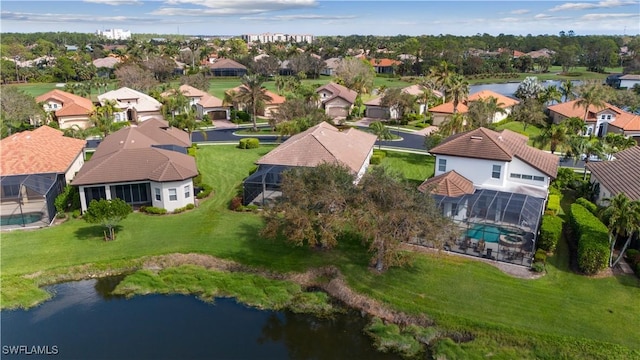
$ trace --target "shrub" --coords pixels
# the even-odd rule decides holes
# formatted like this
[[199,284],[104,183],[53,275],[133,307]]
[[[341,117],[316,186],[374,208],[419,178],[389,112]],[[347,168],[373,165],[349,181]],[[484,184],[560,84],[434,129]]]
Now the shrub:
[[382,159],[386,157],[387,153],[385,152],[387,151],[376,149],[373,150],[373,155],[379,155]]
[[244,111],[234,110],[232,110],[230,115],[233,122],[236,123],[248,122],[252,120],[250,114]]
[[543,265],[546,261],[547,256],[545,250],[541,249],[538,249],[535,253],[534,258],[534,262],[539,263],[543,263]]
[[192,203],[190,203],[186,205],[186,209],[189,210],[191,210],[195,208],[195,205]]
[[233,211],[237,211],[242,205],[242,198],[238,196],[237,196],[233,198],[232,198],[230,202],[229,209]]
[[253,204],[248,204],[250,205],[244,206],[245,210],[255,212],[260,208],[257,205]]
[[167,213],[167,210],[163,208],[160,208],[152,206],[144,206],[140,208],[140,212],[141,211],[149,214],[162,215]]
[[197,145],[193,144],[193,145],[188,148],[187,147],[187,152],[189,156],[196,157]]
[[375,165],[377,165],[381,163],[382,161],[382,157],[379,155],[372,155],[370,159],[370,164]]
[[597,215],[598,211],[598,206],[593,203],[587,199],[582,197],[579,198],[574,202],[580,205],[581,205],[594,215],[598,216]]
[[73,218],[76,219],[80,217],[81,215],[81,213],[79,209],[75,209],[77,210],[73,210],[72,215]]
[[200,192],[196,195],[197,200],[198,199],[202,199],[205,198],[209,196],[213,189],[208,185],[206,184],[202,184]]
[[55,208],[58,213],[62,213],[67,211],[72,210],[80,209],[80,199],[79,192],[78,188],[74,187],[70,185],[66,185],[62,192],[55,198],[54,203]]
[[544,271],[545,267],[544,263],[538,262],[534,262],[532,265],[532,269],[535,273],[536,272],[540,273]]
[[540,231],[540,238],[538,244],[539,248],[547,252],[554,252],[558,242],[560,240],[562,232],[562,227],[563,223],[562,219],[556,216],[544,215],[542,221]]
[[608,231],[605,225],[592,213],[583,206],[577,203],[571,204],[570,221],[573,230],[578,240],[578,266],[580,270],[586,274],[594,274],[607,267],[609,254],[608,241]]
[[560,209],[560,196],[558,195],[549,195],[547,206],[547,210],[552,214],[550,215],[557,215],[557,214]]
[[259,146],[259,139],[255,138],[243,138],[239,140],[239,146],[237,146],[241,149],[249,149],[258,148]]

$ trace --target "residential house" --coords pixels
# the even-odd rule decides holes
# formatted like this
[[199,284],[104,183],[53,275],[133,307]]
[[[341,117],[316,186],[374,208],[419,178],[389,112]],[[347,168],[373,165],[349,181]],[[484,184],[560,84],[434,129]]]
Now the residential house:
[[[378,96],[370,100],[365,103],[365,117],[384,119],[399,119],[399,113],[397,109],[392,109],[381,105],[382,96]],[[424,91],[431,91],[434,97],[442,98],[443,94],[439,91],[435,90],[430,90],[423,86],[416,84],[414,85],[408,86],[402,89],[403,92],[411,95],[417,98],[418,114],[422,114],[426,112],[427,108],[427,105],[424,98]]]
[[57,122],[60,129],[68,129],[72,128],[87,129],[93,125],[90,119],[94,106],[91,100],[77,95],[56,89],[36,97],[36,103],[42,103],[45,111],[52,115],[53,120]]
[[319,95],[319,104],[322,109],[324,109],[327,115],[333,118],[342,117],[347,117],[349,114],[353,106],[358,95],[356,91],[347,88],[344,86],[331,82],[316,89],[316,91]]
[[394,74],[396,67],[402,64],[402,62],[396,60],[385,58],[379,59],[370,59],[369,62],[373,66],[374,70],[377,74]]
[[105,104],[107,100],[116,102],[117,107],[121,110],[114,115],[114,121],[118,122],[127,121],[138,123],[154,117],[162,116],[162,104],[151,96],[127,87],[123,87],[97,96],[101,105]]
[[192,180],[198,173],[194,157],[187,155],[186,148],[192,144],[187,133],[174,127],[170,127],[166,121],[153,117],[138,126],[126,127],[106,137],[100,144],[90,160],[85,163],[71,184],[79,187],[82,211],[86,210],[92,200],[120,198],[133,206],[152,206],[172,211],[195,202],[195,191]]
[[[207,116],[213,120],[226,120],[230,119],[230,110],[229,106],[224,106],[222,100],[201,90],[185,84],[180,86],[178,90],[189,99],[189,106],[195,108],[198,118],[202,119]],[[174,95],[174,90],[170,90],[161,94],[162,97],[168,97]]]
[[341,58],[333,57],[335,58],[330,58],[326,60],[325,61],[325,67],[321,70],[320,75],[335,76],[335,72],[339,65],[342,60]]
[[620,193],[625,194],[631,201],[640,200],[640,145],[635,147],[621,151],[615,154],[613,160],[597,162],[589,162],[586,166],[591,174],[590,180],[592,184],[595,184],[597,189],[596,202],[600,205],[607,205],[608,200]]
[[[262,107],[263,108],[258,109],[258,115],[263,116],[269,118],[273,116],[273,114],[277,112],[280,105],[286,101],[286,98],[270,91],[266,89],[265,94],[270,97],[271,100],[266,100]],[[233,107],[237,110],[243,110],[251,113],[251,109],[248,109],[245,104],[239,102],[235,100],[233,100]],[[234,95],[235,94],[239,93],[241,88],[245,87],[243,84],[234,88],[227,90],[225,93],[233,99]]]
[[31,222],[31,226],[47,225],[55,218],[56,212],[54,201],[67,183],[71,182],[84,163],[84,149],[87,141],[63,136],[63,132],[48,126],[42,126],[33,130],[20,132],[0,140],[0,157],[2,161],[0,165],[0,211],[2,218],[2,227],[7,228],[13,225],[26,226]]
[[508,130],[497,132],[484,127],[451,136],[429,151],[436,156],[435,177],[426,180],[418,187],[419,191],[430,193],[445,216],[451,217],[460,227],[462,235],[459,239],[453,239],[449,245],[450,250],[530,266],[539,225],[547,197],[549,184],[556,177],[559,160],[557,156],[527,145],[527,137]]
[[[468,112],[470,103],[476,101],[485,101],[491,98],[495,98],[498,106],[504,111],[502,112],[496,112],[489,121],[492,123],[498,122],[504,120],[508,115],[512,113],[514,108],[519,102],[518,100],[508,97],[490,90],[483,90],[470,95],[463,101],[459,102],[457,109],[458,112],[463,114]],[[432,121],[433,125],[439,126],[450,119],[454,112],[453,102],[450,101],[434,107],[428,110],[432,115]]]
[[[600,137],[605,136],[609,131],[631,135],[640,136],[640,130],[634,131],[633,129],[638,127],[637,123],[633,119],[635,115],[627,112],[615,106],[605,102],[602,107],[597,107],[591,104],[588,109],[585,123],[586,131],[586,135],[594,135]],[[554,123],[558,123],[567,118],[576,117],[584,120],[585,111],[584,107],[577,105],[579,99],[553,105],[547,108],[550,116]]]
[[210,64],[207,64],[209,71],[212,76],[242,77],[242,76],[247,74],[247,67],[233,60],[225,58],[221,58]]
[[377,137],[372,134],[353,128],[342,131],[327,123],[323,122],[291,137],[257,161],[258,170],[246,179],[244,183],[244,204],[255,203],[264,204],[265,200],[280,195],[281,173],[286,170],[295,167],[314,167],[324,163],[340,164],[349,168],[356,178],[356,184],[367,170]]
[[626,74],[619,77],[620,84],[619,87],[623,89],[632,89],[636,85],[640,86],[640,74]]

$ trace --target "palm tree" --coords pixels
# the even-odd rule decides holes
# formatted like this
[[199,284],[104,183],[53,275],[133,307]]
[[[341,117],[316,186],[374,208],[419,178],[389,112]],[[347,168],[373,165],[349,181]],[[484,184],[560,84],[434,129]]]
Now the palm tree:
[[115,129],[114,117],[115,113],[122,111],[118,106],[116,100],[104,100],[104,103],[98,106],[94,107],[92,114],[90,115],[90,119],[93,124],[97,129],[104,138]]
[[554,154],[558,147],[564,146],[569,137],[568,134],[568,130],[565,126],[557,124],[552,124],[544,128],[540,135],[534,138],[534,144],[538,145],[541,149],[548,145],[549,145],[551,153]]
[[242,79],[242,85],[236,95],[236,100],[245,104],[252,109],[253,131],[257,131],[257,123],[256,119],[258,110],[265,102],[273,99],[266,93],[266,87],[262,86],[263,80],[257,75],[245,75]]
[[[630,201],[625,194],[619,193],[610,200],[610,205],[603,211],[602,216],[606,220],[609,231],[609,242],[610,246],[609,267],[615,267],[623,256],[632,239],[634,233],[640,231],[640,201]],[[625,236],[626,234],[627,238],[617,258],[613,261],[614,250],[618,236]]]
[[392,139],[392,135],[389,129],[380,121],[376,121],[369,124],[369,127],[377,137],[379,146],[379,150],[381,147],[381,141],[385,141],[390,140]]
[[560,102],[563,96],[563,93],[554,85],[545,88],[544,92],[542,94],[542,99],[545,104],[550,105],[554,103],[555,102]]
[[430,68],[429,72],[429,76],[432,78],[435,85],[439,87],[439,89],[443,91],[444,97],[444,101],[446,102],[449,96],[448,89],[450,87],[450,83],[451,77],[454,73],[452,67],[445,61],[441,61],[438,65]]
[[607,133],[603,140],[603,148],[606,155],[610,161],[614,154],[620,151],[636,146],[638,144],[631,138],[626,138],[623,134],[611,133]]
[[604,157],[604,152],[601,141],[597,138],[593,138],[585,137],[578,135],[574,135],[569,138],[568,144],[570,148],[575,161],[580,160],[584,157],[585,166],[583,176],[583,180],[586,180],[586,168],[592,156],[596,156],[600,158]]
[[560,91],[562,95],[562,98],[564,102],[568,101],[576,99],[575,98],[574,89],[574,85],[572,81],[571,80],[567,80],[562,83],[560,87]]
[[568,132],[572,135],[582,135],[584,132],[586,127],[585,122],[581,119],[577,117],[572,117],[564,119],[561,123],[562,125],[567,128]]
[[587,85],[584,89],[581,94],[581,98],[576,101],[573,107],[581,107],[585,109],[583,120],[586,123],[587,118],[590,106],[593,106],[597,108],[602,108],[605,106],[604,95],[599,86],[593,85]]
[[440,132],[444,137],[448,136],[465,131],[468,125],[467,120],[465,114],[459,113],[454,113],[447,121],[440,126]]
[[469,94],[469,84],[467,80],[463,76],[459,74],[453,74],[449,81],[447,92],[452,97],[453,105],[453,110],[454,114],[458,112],[457,108],[459,103],[465,101]]

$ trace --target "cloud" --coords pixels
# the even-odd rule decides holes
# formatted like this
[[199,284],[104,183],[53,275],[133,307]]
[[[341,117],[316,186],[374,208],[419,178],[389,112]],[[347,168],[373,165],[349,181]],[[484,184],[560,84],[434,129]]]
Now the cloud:
[[588,21],[597,21],[605,19],[617,19],[637,17],[640,18],[640,15],[636,13],[637,14],[623,13],[606,13],[601,14],[588,14],[581,17],[581,20]]
[[639,2],[638,1],[618,0],[603,0],[605,1],[594,2],[586,3],[588,2],[576,3],[567,3],[553,7],[548,11],[555,11],[578,10],[594,9],[605,8],[613,8],[618,7],[629,6],[633,5],[638,6]]
[[519,15],[526,14],[530,12],[530,10],[526,9],[516,9],[511,11],[510,14]]
[[4,21],[14,21],[46,23],[85,23],[90,24],[107,23],[130,24],[128,23],[145,24],[154,24],[159,22],[159,19],[154,18],[119,16],[101,16],[77,14],[36,13],[13,12],[7,11],[2,11],[0,14],[0,18]]
[[150,13],[154,15],[171,16],[223,16],[246,15],[260,14],[284,10],[307,9],[318,5],[316,0],[212,0],[168,0],[164,3],[168,6],[160,8]]
[[83,2],[100,4],[113,6],[128,5],[142,5],[143,3],[142,1],[138,0],[83,0]]
[[285,15],[263,16],[247,16],[239,18],[242,20],[272,21],[284,21],[307,20],[336,20],[353,19],[357,17],[354,15],[329,15],[307,14],[296,14],[294,15]]

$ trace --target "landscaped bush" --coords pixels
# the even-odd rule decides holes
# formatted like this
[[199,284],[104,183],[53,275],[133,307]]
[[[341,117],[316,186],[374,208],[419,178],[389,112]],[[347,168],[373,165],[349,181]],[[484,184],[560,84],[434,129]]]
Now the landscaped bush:
[[560,197],[559,195],[551,194],[553,195],[549,195],[547,206],[547,211],[548,211],[550,215],[557,215],[559,210],[560,210]]
[[66,185],[62,192],[55,198],[54,203],[57,213],[63,213],[69,211],[80,209],[80,197],[78,188],[70,185]]
[[191,210],[191,209],[195,208],[195,205],[191,203],[189,204],[186,205],[186,206],[174,209],[173,212],[175,214],[181,213],[187,210]]
[[546,263],[546,260],[547,256],[545,250],[541,249],[538,249],[535,253],[534,258],[534,262]]
[[377,165],[381,163],[382,161],[382,157],[379,155],[375,154],[371,156],[370,160],[370,164],[375,165]]
[[229,209],[233,211],[237,211],[242,205],[242,198],[238,196],[237,196],[233,198],[232,198],[230,202]]
[[205,198],[209,196],[213,189],[208,185],[206,184],[202,184],[201,186],[201,190],[196,196],[197,199],[201,199]]
[[558,242],[561,238],[563,221],[560,217],[549,215],[543,215],[540,231],[540,236],[538,244],[539,249],[541,249],[547,252],[554,252]]
[[545,267],[544,263],[538,262],[534,262],[532,265],[532,269],[535,273],[536,272],[540,273],[544,271]]
[[598,210],[598,206],[593,203],[585,198],[581,197],[581,198],[576,199],[575,203],[579,204],[585,208],[594,215],[597,216]]
[[194,144],[193,145],[188,148],[187,147],[187,152],[190,156],[194,157],[196,156],[197,146],[198,145]]
[[249,113],[245,112],[246,111],[231,110],[231,118],[234,123],[238,123],[247,122],[251,121],[251,117]]
[[570,221],[573,230],[578,239],[578,266],[580,270],[586,274],[594,274],[607,267],[609,254],[608,241],[608,231],[605,225],[592,213],[583,206],[577,203],[571,205]]
[[383,159],[385,158],[387,154],[386,151],[378,149],[374,149],[373,151],[373,155],[378,155]]
[[76,219],[80,217],[81,215],[81,211],[78,209],[74,210],[73,209],[72,216],[75,220]]
[[149,214],[162,215],[167,213],[167,210],[163,208],[160,208],[152,206],[142,206],[140,209],[141,212],[144,212]]
[[241,138],[239,142],[239,146],[237,146],[241,149],[251,149],[258,148],[259,146],[259,139],[255,138]]

